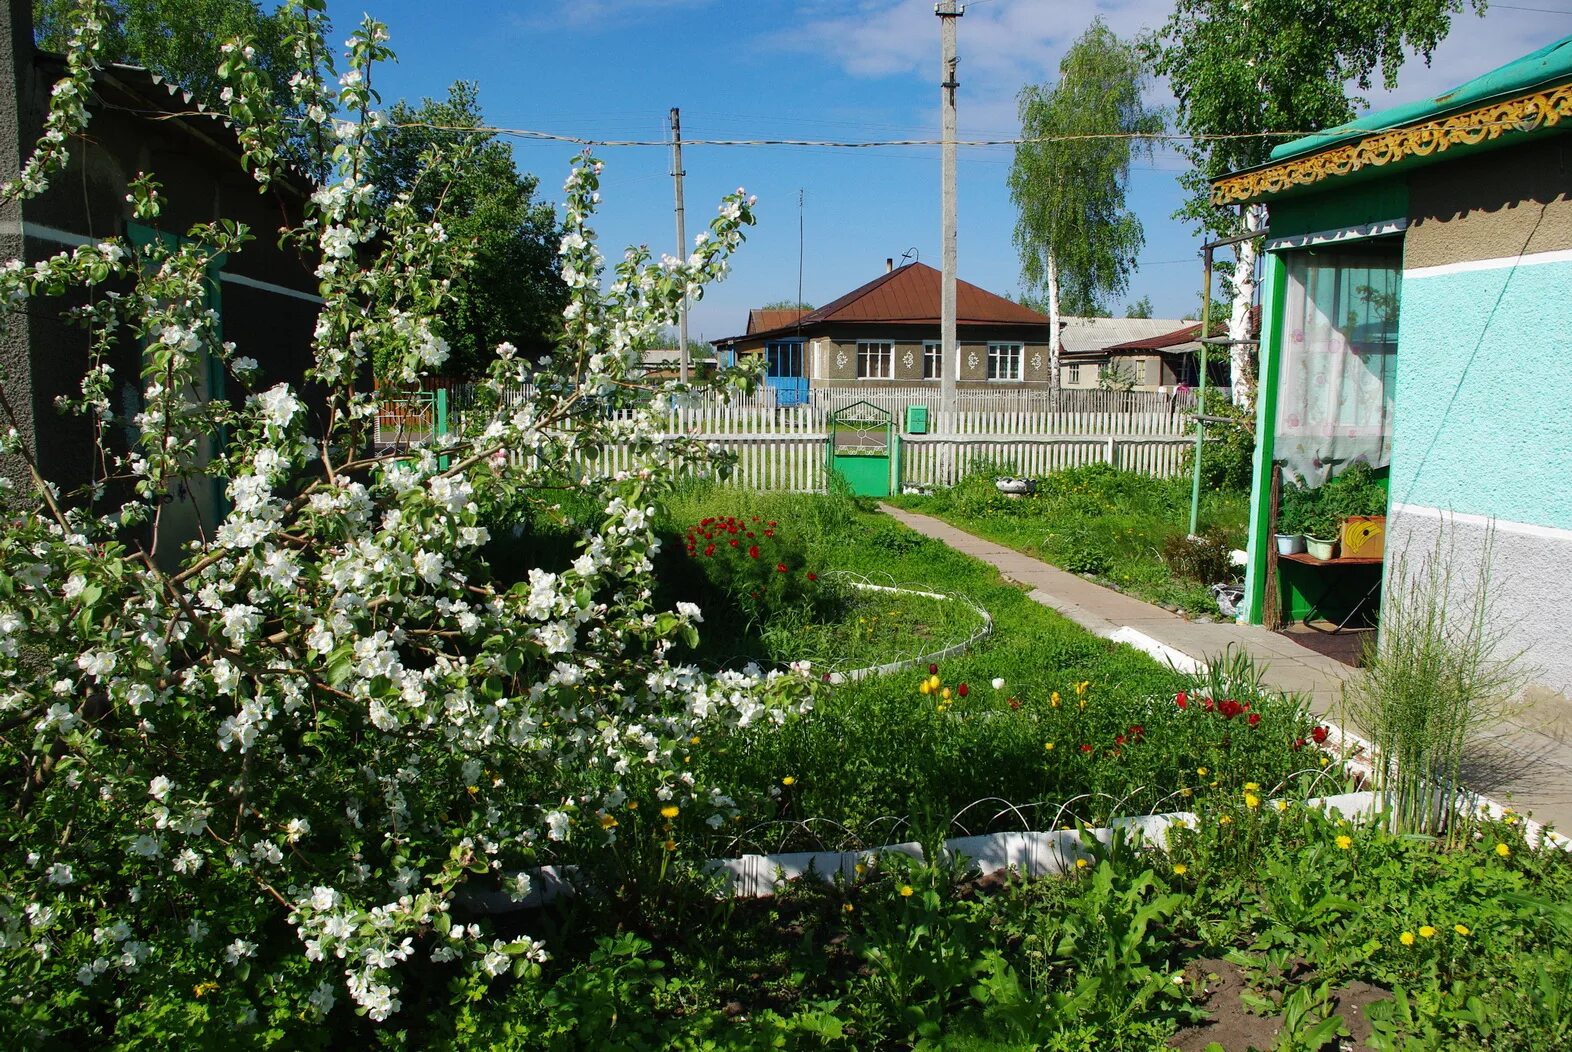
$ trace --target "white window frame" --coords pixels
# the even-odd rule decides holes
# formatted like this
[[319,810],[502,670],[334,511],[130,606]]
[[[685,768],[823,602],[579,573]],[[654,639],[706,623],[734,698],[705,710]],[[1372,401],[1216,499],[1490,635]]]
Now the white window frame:
[[[1024,344],[1019,342],[989,342],[987,346],[987,379],[991,382],[1018,382],[1022,380],[1024,359]],[[1009,366],[1008,375],[997,375],[996,362],[1003,363]]]
[[1080,386],[1080,374],[1081,366],[1077,364],[1065,366],[1066,374],[1066,386]]
[[[891,340],[858,340],[856,350],[856,358],[857,380],[894,380],[895,341]],[[875,372],[870,367],[876,364],[882,364],[882,370]]]
[[[923,380],[935,380],[942,379],[942,341],[934,340],[924,340],[923,345]],[[930,362],[934,363],[934,367],[930,370]]]

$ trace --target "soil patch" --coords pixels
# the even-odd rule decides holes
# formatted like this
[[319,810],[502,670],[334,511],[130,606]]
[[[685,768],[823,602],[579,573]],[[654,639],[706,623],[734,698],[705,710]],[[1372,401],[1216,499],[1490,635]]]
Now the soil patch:
[[[1281,1015],[1257,1015],[1248,1010],[1239,995],[1251,988],[1245,972],[1233,962],[1219,959],[1197,959],[1185,968],[1187,979],[1206,983],[1207,997],[1204,1004],[1210,1015],[1208,1021],[1178,1030],[1169,1045],[1178,1052],[1203,1052],[1214,1044],[1229,1052],[1276,1049],[1284,1020]],[[1373,1031],[1364,1012],[1366,1006],[1391,997],[1390,991],[1362,981],[1356,981],[1333,991],[1331,999],[1332,1011],[1341,1016],[1350,1037],[1329,1042],[1328,1048],[1366,1049]]]

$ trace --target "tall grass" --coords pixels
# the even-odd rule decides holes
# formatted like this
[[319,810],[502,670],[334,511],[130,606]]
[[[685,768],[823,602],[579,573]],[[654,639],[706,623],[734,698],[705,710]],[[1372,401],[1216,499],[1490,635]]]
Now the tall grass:
[[1483,731],[1509,716],[1511,704],[1527,679],[1516,654],[1503,654],[1504,634],[1489,592],[1494,540],[1493,529],[1487,532],[1475,565],[1463,572],[1455,539],[1444,527],[1433,549],[1414,558],[1407,550],[1394,562],[1376,641],[1367,642],[1363,670],[1345,692],[1345,708],[1352,722],[1374,745],[1375,788],[1384,798],[1388,823],[1394,832],[1453,835],[1459,824],[1446,822],[1460,800],[1465,759]]

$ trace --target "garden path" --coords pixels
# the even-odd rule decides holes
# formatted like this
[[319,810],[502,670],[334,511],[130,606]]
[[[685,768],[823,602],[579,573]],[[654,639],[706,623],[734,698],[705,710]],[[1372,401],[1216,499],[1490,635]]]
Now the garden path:
[[[1029,596],[1100,636],[1130,641],[1130,629],[1159,645],[1140,648],[1170,654],[1177,664],[1206,662],[1233,647],[1247,651],[1264,670],[1264,680],[1276,689],[1308,696],[1313,713],[1330,721],[1337,719],[1344,684],[1357,670],[1298,645],[1288,637],[1256,626],[1225,622],[1195,622],[928,516],[881,504],[881,510],[911,528],[996,567],[1003,576],[1030,589]],[[1564,831],[1572,830],[1572,735],[1556,699],[1530,698],[1524,710],[1481,743],[1469,763],[1469,784],[1478,791],[1533,814],[1536,819]]]

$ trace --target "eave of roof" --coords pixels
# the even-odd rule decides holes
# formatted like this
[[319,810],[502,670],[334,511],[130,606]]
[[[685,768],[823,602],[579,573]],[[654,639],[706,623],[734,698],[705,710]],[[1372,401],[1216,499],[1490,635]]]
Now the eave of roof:
[[1370,168],[1435,161],[1451,148],[1469,150],[1522,140],[1521,136],[1543,132],[1572,117],[1572,36],[1564,37],[1433,98],[1368,114],[1353,121],[1279,145],[1265,164],[1226,175],[1212,182],[1214,204],[1251,203],[1335,177],[1352,175]]

